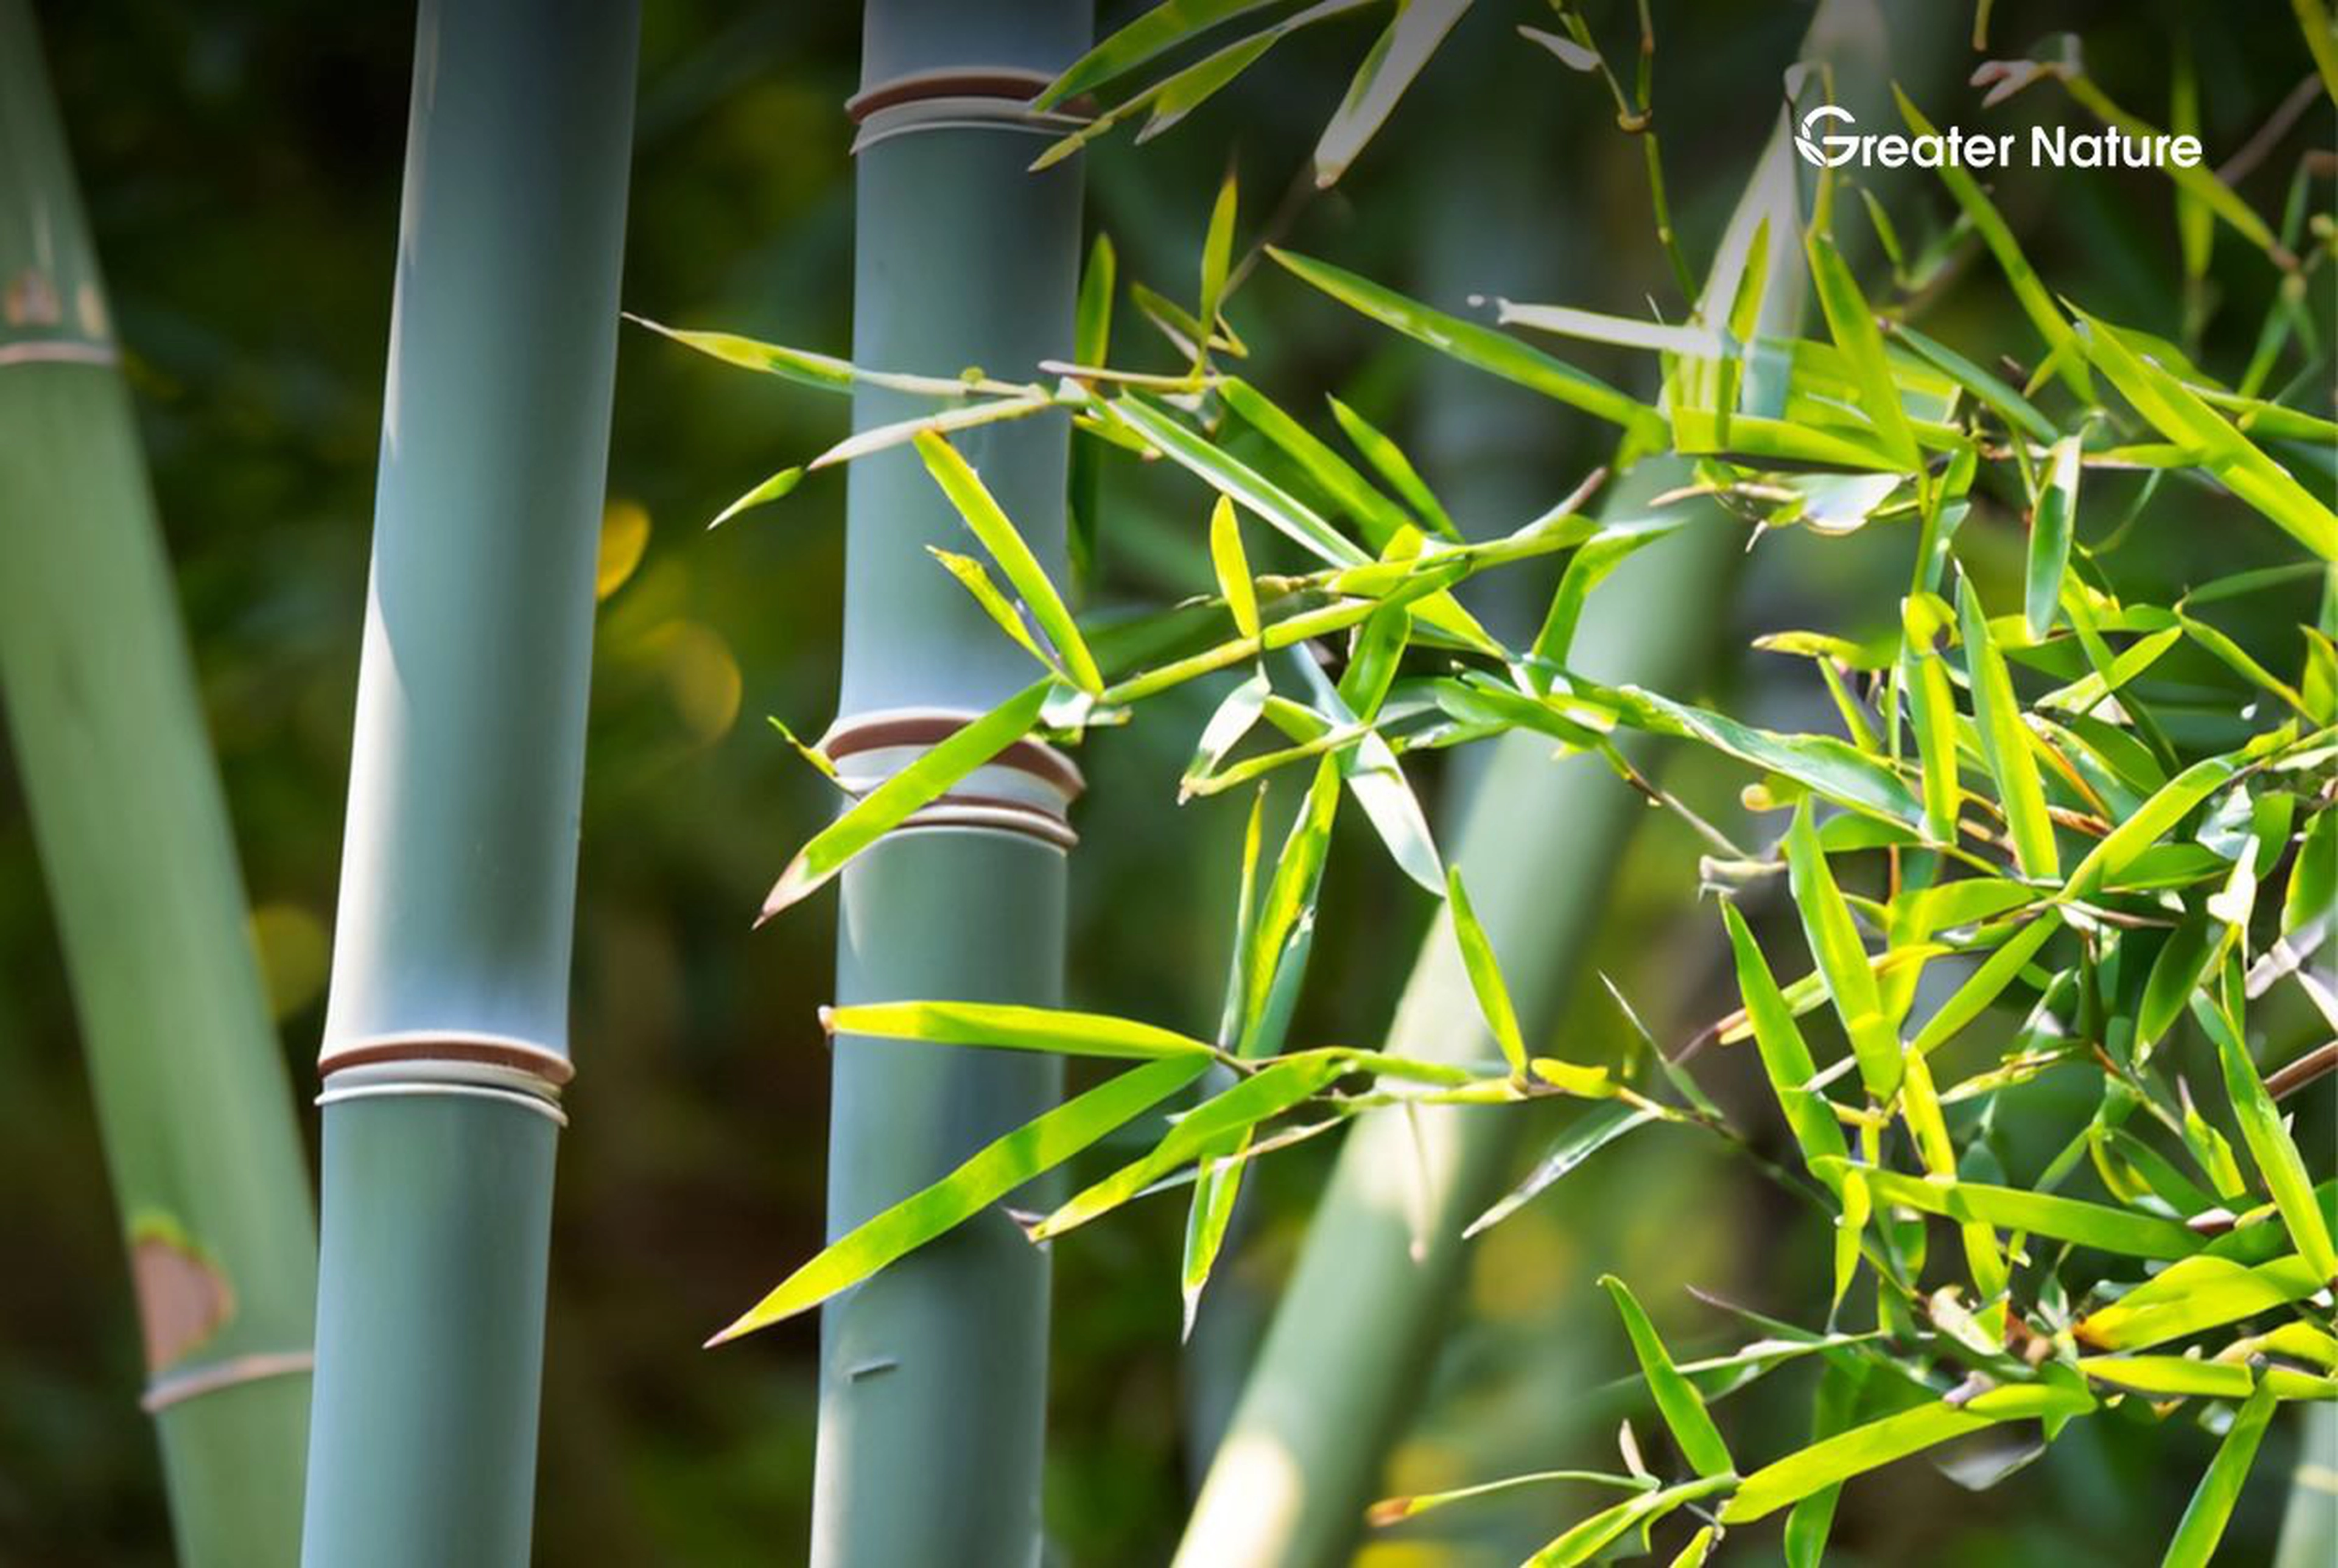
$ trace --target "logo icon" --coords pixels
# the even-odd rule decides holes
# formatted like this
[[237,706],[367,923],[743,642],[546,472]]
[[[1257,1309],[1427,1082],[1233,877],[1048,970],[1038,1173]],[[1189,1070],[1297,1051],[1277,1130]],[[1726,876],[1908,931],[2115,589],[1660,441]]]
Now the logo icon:
[[1821,121],[1840,121],[1847,126],[1856,124],[1855,117],[1847,110],[1831,103],[1812,108],[1803,119],[1793,142],[1799,154],[1805,162],[1819,167],[1838,167],[1849,162],[1858,151],[1859,137],[1842,134],[1817,135]]

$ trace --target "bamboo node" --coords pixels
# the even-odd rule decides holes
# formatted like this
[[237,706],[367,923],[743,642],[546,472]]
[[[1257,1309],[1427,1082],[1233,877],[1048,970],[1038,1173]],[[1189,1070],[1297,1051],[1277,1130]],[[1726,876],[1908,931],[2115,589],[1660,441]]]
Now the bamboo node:
[[[905,818],[896,831],[921,828],[988,828],[1020,834],[1068,851],[1078,840],[1069,823],[1069,806],[1085,789],[1085,779],[1075,763],[1058,749],[1027,736],[1012,742],[940,796]],[[969,710],[898,708],[839,718],[818,744],[835,767],[839,782],[851,794],[863,797],[981,716]]]

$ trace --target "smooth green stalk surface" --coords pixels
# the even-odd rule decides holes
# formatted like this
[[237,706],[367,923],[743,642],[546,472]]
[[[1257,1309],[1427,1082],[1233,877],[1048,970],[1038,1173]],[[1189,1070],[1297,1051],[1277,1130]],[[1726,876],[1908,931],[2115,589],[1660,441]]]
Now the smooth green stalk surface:
[[566,1009],[597,539],[605,473],[638,26],[635,0],[423,0],[418,27],[371,575],[324,1066],[324,1258],[304,1560],[314,1568],[516,1568],[528,1560],[558,1084],[566,1077]]
[[139,1298],[178,1555],[193,1568],[290,1563],[297,1551],[315,1269],[314,1221],[290,1090],[245,926],[245,898],[126,387],[37,40],[21,0],[0,0],[0,691],[83,1028],[102,1132]]
[[[996,1210],[894,1265],[824,1308],[811,1561],[827,1568],[935,1563],[1017,1565],[1036,1562],[1046,1377],[1048,1259]],[[860,126],[853,360],[860,364],[948,377],[975,367],[1020,377],[1073,349],[1081,200],[1077,162],[1027,172],[1053,133],[1024,120],[1014,100],[993,100],[986,112],[932,123],[920,103],[876,111]],[[934,995],[1052,1004],[1060,997],[1066,876],[1062,850],[1034,838],[985,828],[911,827],[883,841],[844,872],[837,995],[847,1004]],[[842,719],[902,708],[977,715],[1029,683],[1029,664],[924,547],[965,548],[966,527],[916,453],[905,446],[854,464],[849,482]],[[1047,1110],[1060,1092],[1060,1064],[1042,1058],[842,1036],[835,1042],[827,1226],[831,1238],[947,1172],[976,1149]],[[1089,43],[1088,0],[874,0],[864,28],[863,92],[922,73],[973,68],[1026,70],[1037,86]],[[954,442],[1052,576],[1063,575],[1068,427],[1047,416],[959,432]],[[856,430],[932,411],[932,401],[864,385],[853,399]]]

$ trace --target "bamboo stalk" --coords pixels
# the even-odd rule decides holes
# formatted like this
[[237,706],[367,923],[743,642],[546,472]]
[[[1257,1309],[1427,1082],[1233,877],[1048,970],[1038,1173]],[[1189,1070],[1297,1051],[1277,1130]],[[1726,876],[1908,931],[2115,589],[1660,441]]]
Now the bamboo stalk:
[[[1088,44],[1089,0],[871,0],[866,14],[858,140],[854,358],[858,363],[952,377],[971,365],[1015,375],[1072,349],[1081,191],[1076,162],[1034,176],[1025,167],[1061,128],[1025,102]],[[811,1560],[818,1564],[1028,1563],[1037,1559],[1048,1317],[1048,1262],[1004,1213],[993,1211],[890,1268],[824,1308]],[[934,995],[1049,1004],[1060,1001],[1067,834],[1051,811],[995,813],[977,826],[910,821],[844,873],[836,995],[846,1004]],[[922,721],[934,740],[1030,683],[1031,666],[925,552],[928,544],[963,548],[963,527],[913,453],[903,447],[854,464],[850,476],[842,696],[829,748],[847,753],[889,719]],[[1058,1097],[1061,1068],[1052,1059],[844,1037],[835,1046],[827,1220],[831,1239],[946,1172],[977,1147],[1040,1114]],[[1052,418],[963,432],[957,443],[1052,573],[1063,569],[1068,429]],[[856,431],[926,412],[930,401],[864,387],[853,401]],[[1035,765],[1065,804],[1078,776],[1047,752]],[[979,774],[960,788],[968,797],[999,794]]]
[[[1175,1560],[1188,1568],[1286,1568],[1346,1560],[1390,1442],[1417,1396],[1427,1354],[1460,1276],[1463,1228],[1491,1201],[1508,1165],[1518,1123],[1497,1110],[1449,1108],[1417,1112],[1368,1112],[1350,1132],[1231,1425],[1204,1479]],[[1516,1011],[1530,1034],[1551,1027],[1603,910],[1623,843],[1646,808],[1603,769],[1553,766],[1541,741],[1517,734],[1497,740],[1469,797],[1453,853],[1481,921],[1501,954]],[[1570,662],[1590,675],[1667,689],[1695,671],[1738,549],[1730,527],[1710,514],[1628,561],[1589,600]],[[1478,1016],[1447,912],[1439,912],[1393,1019],[1387,1051],[1432,1060],[1485,1059],[1497,1049],[1479,1029],[1454,1024]],[[1743,230],[1770,214],[1768,283],[1762,311],[1764,331],[1791,332],[1804,293],[1793,169],[1783,124],[1773,135],[1732,222]],[[1805,39],[1805,56],[1832,61],[1843,100],[1863,105],[1889,81],[1882,14],[1874,0],[1822,0]],[[1607,517],[1633,516],[1648,498],[1685,480],[1685,463],[1654,458],[1639,464],[1602,509]],[[1554,825],[1538,836],[1521,836],[1520,822]],[[1893,7],[1894,21],[1914,24],[1913,6]]]
[[180,1560],[199,1568],[290,1563],[297,1549],[315,1270],[314,1220],[289,1084],[245,928],[246,900],[112,327],[35,32],[22,0],[0,0],[0,688],[85,1041],[103,1142],[138,1298],[150,1379],[144,1403],[155,1417]]
[[2274,1568],[2322,1568],[2338,1556],[2338,1405],[2317,1402],[2300,1404],[2294,1419],[2298,1434],[2298,1449],[2292,1471],[2291,1487],[2274,1556]]
[[305,1560],[316,1568],[523,1564],[528,1559],[554,1156],[567,1062],[567,997],[597,535],[605,473],[638,24],[636,0],[424,0],[420,6],[375,532],[336,946],[324,1044],[323,1256]]

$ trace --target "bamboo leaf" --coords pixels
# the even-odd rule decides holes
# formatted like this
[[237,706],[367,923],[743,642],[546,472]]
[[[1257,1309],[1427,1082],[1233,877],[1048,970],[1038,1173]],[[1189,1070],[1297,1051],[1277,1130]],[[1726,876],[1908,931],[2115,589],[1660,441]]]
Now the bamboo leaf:
[[1337,181],[1390,114],[1400,97],[1470,4],[1470,0],[1403,0],[1359,68],[1340,107],[1320,138],[1311,160],[1316,188],[1328,189]]
[[1196,313],[1195,366],[1198,370],[1205,359],[1209,336],[1215,330],[1230,273],[1238,201],[1238,179],[1230,169],[1219,190],[1206,230],[1202,257],[1199,304]]
[[1074,683],[1092,695],[1103,691],[1102,675],[1066,605],[1017,528],[997,505],[977,473],[942,436],[929,431],[918,433],[914,441],[927,468],[1030,610],[1040,629],[1055,647]]
[[2088,897],[2121,871],[2206,799],[2223,788],[2240,771],[2240,762],[2228,758],[2209,758],[2191,765],[2160,789],[2095,845],[2072,873],[2061,894],[2065,899]]
[[1028,396],[1030,387],[977,377],[945,377],[872,370],[831,356],[781,346],[732,333],[673,328],[626,311],[624,318],[722,362],[776,376],[826,391],[849,392],[857,385],[869,385],[912,394],[953,398],[976,394],[1013,397]]
[[2074,527],[2081,456],[2078,437],[2069,436],[2056,443],[2048,456],[2046,478],[2033,506],[2025,581],[2025,610],[2031,638],[2042,641],[2051,632],[2059,602]]
[[1908,1047],[1911,1055],[1929,1055],[1985,1011],[2029,962],[2060,926],[2060,916],[2051,909],[2042,912],[1999,946],[1948,998],[1920,1030]]
[[1746,725],[1722,714],[1679,702],[1637,687],[1624,687],[1612,692],[1623,710],[1618,717],[1638,728],[1693,739],[1754,766],[1799,782],[1830,800],[1873,817],[1915,828],[1922,821],[1921,807],[1892,769],[1832,736],[1783,735]]
[[[1075,583],[1092,585],[1097,577],[1103,453],[1097,442],[1075,440],[1070,446],[1067,486],[1067,555]],[[1081,277],[1075,314],[1074,362],[1082,367],[1103,367],[1109,360],[1114,307],[1117,291],[1117,252],[1108,233],[1097,233]]]
[[1188,1057],[1216,1059],[1218,1052],[1205,1042],[1156,1026],[1107,1014],[1017,1004],[928,1001],[838,1005],[821,1010],[821,1023],[831,1033],[987,1048],[1023,1050],[1086,1057],[1147,1060]]
[[1277,0],[1163,0],[1097,44],[1066,70],[1035,100],[1034,108],[1045,111],[1114,80],[1223,22],[1276,5]]
[[1699,1476],[1709,1477],[1734,1474],[1734,1465],[1725,1443],[1695,1386],[1679,1371],[1641,1306],[1624,1281],[1613,1275],[1603,1275],[1598,1281],[1615,1301],[1659,1411],[1689,1464]]
[[1818,838],[1807,797],[1798,807],[1785,842],[1792,891],[1818,970],[1852,1044],[1864,1084],[1878,1102],[1889,1102],[1900,1087],[1903,1072],[1898,1033],[1884,1012],[1875,977],[1849,907],[1834,880]]
[[1718,1475],[1646,1493],[1596,1514],[1553,1540],[1528,1560],[1526,1568],[1572,1568],[1594,1559],[1604,1548],[1631,1529],[1654,1523],[1681,1506],[1725,1489],[1735,1477]]
[[1449,869],[1447,884],[1448,903],[1456,939],[1466,972],[1482,1014],[1514,1076],[1523,1079],[1527,1072],[1528,1052],[1517,1015],[1490,943],[1468,898],[1458,864]]
[[1818,1443],[1748,1475],[1719,1513],[1723,1525],[1750,1523],[1827,1486],[1999,1422],[2081,1414],[2095,1406],[2085,1392],[2042,1383],[1996,1387],[1958,1406],[1937,1401],[1890,1416]]
[[1959,601],[1968,670],[1984,753],[1995,779],[2019,865],[2024,876],[2043,880],[2059,877],[2059,859],[2035,757],[2006,665],[1969,581],[1959,583]]
[[1327,496],[1343,509],[1371,549],[1379,550],[1412,525],[1412,520],[1400,505],[1371,485],[1352,465],[1245,381],[1231,376],[1221,376],[1216,390],[1226,407],[1285,453]]
[[1849,1151],[1841,1125],[1822,1092],[1811,1086],[1817,1074],[1815,1065],[1773,974],[1744,920],[1733,903],[1724,899],[1720,906],[1734,956],[1737,981],[1764,1069],[1806,1163],[1822,1157],[1847,1158]]
[[1040,646],[1017,610],[997,588],[980,562],[961,554],[928,546],[928,553],[964,587],[998,627],[1038,662],[1058,676],[1064,673],[1053,656]]
[[1194,753],[1181,779],[1181,798],[1196,792],[1196,785],[1213,775],[1224,758],[1256,723],[1272,692],[1268,677],[1262,668],[1228,692],[1204,727]]
[[1570,338],[1699,358],[1721,358],[1726,351],[1722,338],[1708,327],[1676,326],[1567,307],[1515,302],[1498,298],[1494,301],[1498,325],[1524,327]]
[[2246,1399],[2256,1385],[2246,1367],[2168,1355],[2079,1357],[2075,1364],[2079,1372],[2098,1382],[2157,1397],[2205,1397]]
[[1081,1191],[1029,1230],[1034,1241],[1051,1240],[1121,1206],[1182,1165],[1191,1162],[1219,1142],[1292,1108],[1352,1067],[1352,1053],[1325,1052],[1282,1057],[1207,1100],[1176,1122],[1150,1152]]
[[1367,565],[1370,558],[1310,507],[1244,464],[1223,452],[1139,395],[1129,392],[1107,404],[1113,413],[1154,447],[1332,566]]
[[1903,600],[1902,684],[1907,692],[1921,769],[1926,830],[1934,842],[1952,845],[1958,841],[1962,799],[1954,698],[1944,662],[1932,646],[1933,638],[1923,623],[1930,618],[1921,606],[1930,594]]
[[728,505],[705,525],[711,530],[743,512],[778,500],[791,493],[801,482],[805,471],[801,465],[783,469],[762,481]]
[[1914,469],[1921,464],[1914,436],[1909,427],[1872,310],[1830,238],[1813,230],[1805,240],[1812,281],[1834,342],[1848,360],[1861,395],[1860,408],[1871,421],[1883,446],[1901,468]]
[[1534,662],[1557,667],[1566,663],[1590,593],[1632,554],[1675,531],[1681,524],[1674,520],[1647,519],[1604,524],[1591,538],[1584,542],[1569,559],[1529,653]]
[[2240,1408],[2188,1504],[2162,1561],[2162,1568],[2208,1568],[2252,1466],[2275,1403],[2275,1394],[2269,1383],[2253,1393]]
[[760,926],[829,881],[853,858],[1031,730],[1056,683],[1051,679],[1036,682],[938,744],[860,800],[803,847],[767,897],[756,924]]
[[2172,442],[2199,455],[2225,485],[2324,560],[2338,559],[2338,514],[2167,370],[2137,351],[2117,328],[2079,311],[2083,351],[2149,422]]
[[1598,1485],[1636,1492],[1655,1490],[1653,1484],[1638,1477],[1581,1470],[1556,1470],[1518,1475],[1444,1492],[1390,1497],[1374,1503],[1367,1512],[1366,1524],[1378,1528],[1390,1525],[1449,1504],[1475,1500],[1526,1486],[1566,1483]]
[[2253,1267],[2222,1257],[2202,1253],[2173,1263],[2149,1281],[2078,1321],[2073,1332],[2080,1344],[2106,1350],[2141,1350],[2272,1310],[2316,1293],[2323,1285],[2303,1257],[2293,1255]]
[[1662,441],[1664,426],[1655,411],[1610,386],[1497,330],[1435,310],[1342,269],[1271,246],[1268,254],[1303,280],[1358,311],[1464,363],[1513,381],[1622,426],[1647,441]]
[[2196,995],[2192,1001],[2193,1014],[2215,1044],[2225,1086],[2244,1140],[2298,1250],[2323,1281],[2338,1280],[2338,1250],[2333,1250],[2331,1229],[2301,1155],[2232,1019],[2207,995]]
[[[2173,1260],[2198,1252],[2204,1240],[2178,1220],[2043,1192],[1936,1177],[1918,1178],[1875,1168],[1861,1168],[1876,1200],[1959,1220],[2026,1231],[2123,1255]],[[1836,1161],[1818,1162],[1841,1176]]]
[[1647,1106],[1618,1102],[1588,1112],[1555,1142],[1526,1178],[1466,1228],[1462,1239],[1469,1239],[1506,1219],[1605,1147],[1643,1125],[1666,1119]]
[[717,1346],[810,1309],[962,1223],[1195,1081],[1210,1065],[1206,1059],[1187,1056],[1152,1062],[1114,1077],[987,1145],[946,1178],[888,1209],[824,1249],[707,1344]]
[[[2092,384],[2071,328],[2022,252],[2009,226],[1972,177],[1960,167],[1944,162],[1937,172],[2005,273],[2019,301],[2051,350],[2050,359],[2072,391],[2088,403],[2095,401]],[[1894,94],[1907,124],[1920,136],[1938,136],[1936,130],[1895,83]]]
[[1405,503],[1410,506],[1435,533],[1450,541],[1459,542],[1463,534],[1398,445],[1339,398],[1326,395],[1334,417],[1348,439]]
[[1254,583],[1241,538],[1238,520],[1231,500],[1221,494],[1213,508],[1211,522],[1210,548],[1220,588],[1239,632],[1245,637],[1260,637],[1262,631]]
[[1892,336],[1981,404],[1999,415],[2009,429],[2040,444],[2048,444],[2057,440],[2057,428],[2019,391],[1967,358],[1902,322],[1892,324]]

